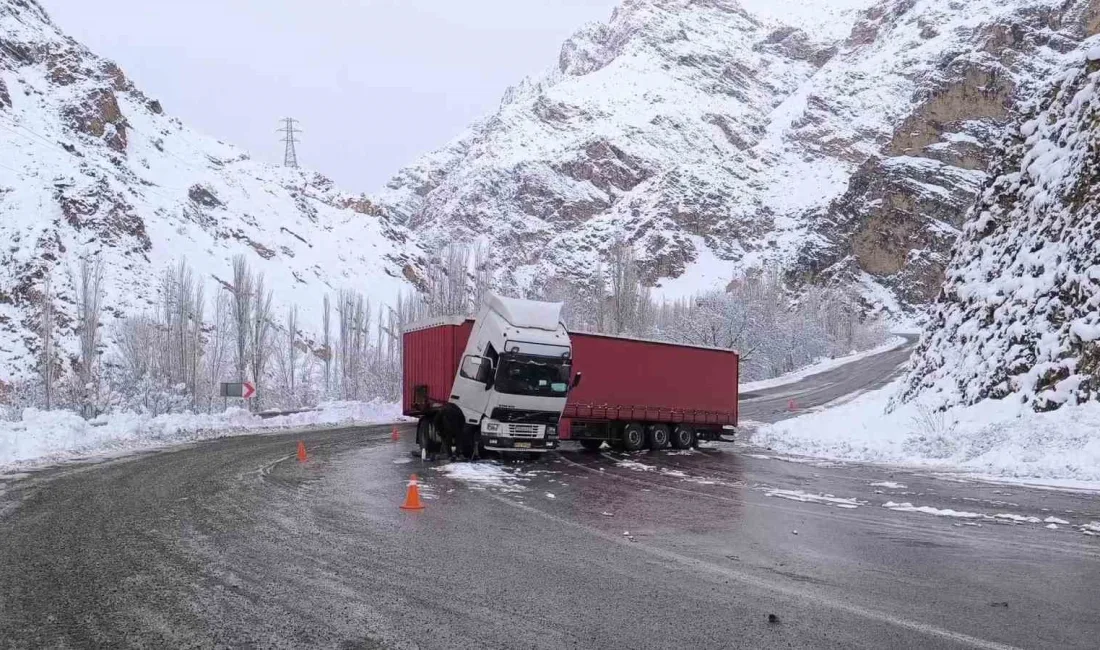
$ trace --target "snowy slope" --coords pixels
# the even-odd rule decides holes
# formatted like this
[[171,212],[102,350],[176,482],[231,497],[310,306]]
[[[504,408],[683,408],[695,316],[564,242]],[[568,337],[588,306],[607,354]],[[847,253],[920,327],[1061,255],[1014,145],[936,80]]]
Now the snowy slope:
[[590,272],[615,235],[634,241],[648,278],[670,296],[722,285],[735,272],[773,262],[784,266],[793,281],[856,283],[871,304],[897,312],[922,305],[935,296],[963,215],[985,179],[989,155],[1014,107],[1094,25],[1085,0],[884,0],[764,1],[625,0],[606,24],[589,24],[564,44],[559,62],[544,75],[507,90],[499,111],[473,125],[449,145],[401,171],[375,199],[396,219],[426,233],[432,245],[456,239],[490,239],[503,250],[495,259],[504,282],[534,286],[556,274],[578,278]]
[[1036,103],[1031,114],[1017,126],[993,181],[985,188],[960,240],[941,297],[934,307],[930,331],[916,352],[903,399],[932,401],[937,405],[972,404],[990,398],[1022,402],[1039,411],[1054,410],[1062,405],[1100,399],[1100,203],[1095,190],[1100,167],[1100,94],[1100,39],[1093,39],[1067,57],[1068,65]]
[[378,301],[387,301],[417,276],[421,253],[403,226],[394,224],[364,198],[341,193],[326,178],[311,172],[276,168],[254,161],[241,151],[192,131],[135,88],[119,68],[61,34],[34,0],[0,0],[0,234],[6,242],[0,249],[0,380],[25,372],[36,346],[34,304],[48,268],[60,297],[58,327],[65,333],[72,315],[71,272],[80,257],[100,253],[107,261],[107,308],[111,314],[132,314],[149,308],[156,299],[156,274],[183,257],[209,284],[208,295],[230,276],[230,259],[244,253],[255,270],[265,273],[278,305],[301,304],[305,330],[317,328],[322,294],[341,288],[359,289]]

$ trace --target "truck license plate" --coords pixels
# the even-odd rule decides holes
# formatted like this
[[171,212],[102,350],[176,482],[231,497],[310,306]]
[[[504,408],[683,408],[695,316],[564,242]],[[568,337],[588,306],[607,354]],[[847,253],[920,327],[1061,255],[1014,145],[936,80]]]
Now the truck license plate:
[[531,443],[529,442],[516,442],[514,446],[519,449],[527,449],[531,448]]

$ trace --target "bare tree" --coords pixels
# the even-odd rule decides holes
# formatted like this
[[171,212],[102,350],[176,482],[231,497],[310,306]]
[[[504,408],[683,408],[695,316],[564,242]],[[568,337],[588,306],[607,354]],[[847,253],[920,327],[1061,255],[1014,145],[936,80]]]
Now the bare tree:
[[233,258],[233,314],[235,326],[236,346],[236,354],[235,363],[238,381],[243,382],[247,380],[247,372],[249,365],[249,358],[248,354],[252,338],[253,304],[255,295],[254,278],[243,255],[238,255]]
[[642,285],[634,252],[633,245],[623,240],[617,240],[611,248],[609,257],[610,293],[610,316],[609,329],[611,334],[645,334],[649,328],[652,305],[650,301],[648,289]]
[[233,315],[235,300],[230,291],[223,289],[219,289],[214,299],[214,312],[207,344],[206,365],[207,375],[211,389],[220,384],[224,377],[223,373],[228,356],[231,352],[230,348],[232,339]]
[[278,357],[278,365],[285,399],[291,407],[297,406],[297,397],[296,384],[298,368],[298,343],[297,339],[298,323],[298,310],[295,305],[287,309],[283,354]]
[[460,245],[452,245],[444,249],[440,254],[439,258],[431,260],[426,270],[428,286],[426,300],[431,316],[467,315],[470,311],[469,263],[470,253],[467,247]]
[[171,337],[176,359],[175,367],[176,371],[176,380],[186,388],[190,388],[192,384],[189,380],[190,356],[189,349],[190,345],[190,325],[193,315],[193,299],[194,279],[192,271],[187,265],[185,260],[181,260],[178,264],[174,279],[173,294],[173,300],[170,306],[174,311],[173,320],[173,332]]
[[474,251],[474,277],[473,312],[479,310],[494,289],[494,276],[488,248],[479,242]]
[[257,411],[260,407],[263,395],[262,390],[262,384],[267,363],[270,358],[272,351],[270,338],[272,325],[272,311],[273,295],[271,291],[265,291],[265,281],[264,276],[261,272],[255,282],[255,297],[251,322],[251,343],[249,351],[249,358],[256,392],[252,400],[252,405]]
[[79,280],[79,309],[78,330],[80,342],[80,358],[79,373],[82,415],[86,418],[95,417],[99,390],[99,378],[96,373],[99,349],[104,287],[104,266],[102,258],[97,256],[93,259],[86,257],[81,260]]
[[190,317],[191,328],[190,333],[190,368],[192,403],[192,410],[196,407],[199,391],[201,374],[200,369],[200,361],[205,351],[204,331],[205,317],[205,283],[201,279],[195,284]]
[[324,371],[324,386],[326,399],[331,395],[331,370],[333,351],[330,332],[331,330],[331,306],[328,294],[325,294],[323,304],[323,349]]

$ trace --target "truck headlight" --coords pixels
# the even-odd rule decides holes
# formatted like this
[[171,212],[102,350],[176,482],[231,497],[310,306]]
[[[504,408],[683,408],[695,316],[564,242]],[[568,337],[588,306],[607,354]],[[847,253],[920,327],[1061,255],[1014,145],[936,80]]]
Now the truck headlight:
[[500,423],[495,421],[486,421],[483,426],[483,430],[487,432],[500,432],[501,427]]
[[546,426],[546,436],[549,438],[555,438],[558,434],[557,427],[553,426]]

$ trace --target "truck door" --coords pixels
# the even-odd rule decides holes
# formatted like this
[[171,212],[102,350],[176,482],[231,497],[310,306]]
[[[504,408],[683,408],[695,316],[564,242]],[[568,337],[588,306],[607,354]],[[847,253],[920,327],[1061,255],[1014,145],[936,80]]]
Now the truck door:
[[496,368],[492,360],[478,355],[466,355],[462,360],[451,397],[451,401],[458,405],[464,413],[467,423],[472,424],[478,424],[487,405],[491,393],[486,384],[494,376]]

